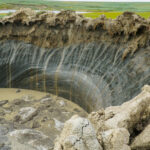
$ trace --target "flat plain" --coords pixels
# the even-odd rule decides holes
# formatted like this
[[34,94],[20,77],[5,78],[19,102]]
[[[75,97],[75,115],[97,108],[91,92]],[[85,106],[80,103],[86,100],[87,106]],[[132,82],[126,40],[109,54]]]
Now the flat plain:
[[[130,11],[135,12],[145,18],[149,18],[150,16],[150,2],[136,2],[132,3],[126,2],[68,2],[49,0],[6,0],[4,1],[0,1],[0,10],[5,9],[18,9],[21,7],[27,7],[36,10],[67,10],[82,11],[86,11],[90,13],[83,14],[85,15],[83,16],[94,18],[96,18],[102,14],[105,14],[107,18],[111,18],[113,19],[115,18],[123,12],[126,11]],[[6,15],[7,14],[0,14],[0,17],[2,17]]]

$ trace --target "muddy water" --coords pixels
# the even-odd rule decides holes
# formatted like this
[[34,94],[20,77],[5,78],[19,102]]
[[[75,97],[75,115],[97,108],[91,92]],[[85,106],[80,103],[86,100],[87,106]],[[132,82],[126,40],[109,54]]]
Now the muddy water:
[[8,88],[10,89],[6,88],[0,88],[0,100],[9,100],[11,101],[15,99],[19,99],[28,95],[34,97],[35,99],[39,99],[47,95],[48,93],[41,92],[32,90],[20,89]]
[[[72,102],[57,96],[50,94],[42,92],[35,91],[29,90],[6,88],[0,88],[0,129],[4,129],[6,128],[7,129],[5,134],[11,132],[23,131],[23,133],[27,132],[28,130],[28,133],[23,136],[18,137],[19,135],[10,139],[11,142],[8,142],[8,140],[7,135],[3,135],[3,131],[1,135],[1,130],[0,131],[0,143],[4,144],[0,145],[0,149],[6,149],[6,147],[10,147],[15,150],[20,150],[20,146],[22,149],[26,150],[27,148],[32,150],[32,147],[28,147],[32,142],[30,141],[36,141],[37,139],[37,143],[33,146],[36,147],[49,147],[46,149],[53,149],[54,142],[55,138],[59,135],[63,127],[65,121],[69,119],[74,115],[78,115],[83,117],[87,117],[87,113],[81,108],[76,104],[72,103]],[[34,115],[30,115],[31,117],[27,120],[24,121],[20,120],[21,110],[23,109],[34,109],[35,111]],[[27,115],[31,112],[29,111],[28,111],[21,115]],[[16,138],[23,141],[19,142],[18,141],[14,139]],[[37,134],[37,132],[40,137],[42,138],[38,138]],[[27,142],[28,140],[30,144],[25,143]],[[39,148],[33,148],[33,150],[37,149]],[[42,135],[44,135],[45,139]],[[34,135],[35,132],[35,137]]]

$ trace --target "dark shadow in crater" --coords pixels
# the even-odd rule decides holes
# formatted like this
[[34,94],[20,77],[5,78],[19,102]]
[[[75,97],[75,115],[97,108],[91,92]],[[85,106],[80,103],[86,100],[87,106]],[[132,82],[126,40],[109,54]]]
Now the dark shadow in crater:
[[150,84],[150,69],[149,64],[146,63],[147,56],[146,49],[142,49],[136,53],[133,57],[128,57],[123,62],[122,58],[122,54],[125,48],[120,45],[112,43],[94,43],[74,45],[62,48],[50,49],[46,49],[37,47],[31,44],[26,44],[22,42],[16,41],[7,41],[0,44],[0,87],[9,87],[30,89],[48,92],[61,96],[70,100],[78,104],[88,112],[112,105],[119,105],[133,97],[138,94],[142,86],[146,84]]

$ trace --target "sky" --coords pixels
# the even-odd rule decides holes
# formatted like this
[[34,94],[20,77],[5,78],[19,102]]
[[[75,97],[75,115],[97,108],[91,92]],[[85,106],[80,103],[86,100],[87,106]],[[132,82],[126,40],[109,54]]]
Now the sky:
[[61,1],[82,1],[95,2],[150,2],[150,0],[58,0]]

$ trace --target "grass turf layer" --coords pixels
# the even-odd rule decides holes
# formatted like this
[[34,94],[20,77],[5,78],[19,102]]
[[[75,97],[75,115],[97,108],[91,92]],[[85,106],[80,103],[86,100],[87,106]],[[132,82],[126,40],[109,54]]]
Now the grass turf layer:
[[[86,17],[96,18],[103,14],[108,18],[114,19],[118,16],[122,14],[122,12],[91,12],[93,13],[88,13],[82,14]],[[150,17],[150,12],[137,12],[137,14],[147,19],[148,18]]]
[[[122,3],[118,2],[63,2],[51,0],[8,0],[4,0],[0,1],[0,9],[20,9],[20,7],[28,7],[33,9],[48,10],[67,10],[84,11],[88,11],[91,13],[83,14],[86,17],[96,18],[103,14],[105,14],[107,18],[111,18],[114,19],[125,11],[130,11],[135,12],[141,16],[145,18],[149,18],[150,16],[150,2],[137,2],[133,3],[123,2]],[[8,14],[0,14],[0,17],[3,17],[7,15]]]
[[[123,13],[121,12],[93,12],[91,13],[86,13],[82,14],[83,16],[93,18],[97,18],[101,15],[103,14],[108,18],[114,19],[118,17],[117,16],[121,15]],[[138,12],[137,14],[145,18],[146,19],[150,17],[150,12]],[[6,16],[11,15],[11,13],[6,14],[4,13],[2,14],[0,14],[0,18],[2,18]]]

